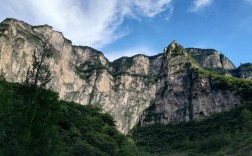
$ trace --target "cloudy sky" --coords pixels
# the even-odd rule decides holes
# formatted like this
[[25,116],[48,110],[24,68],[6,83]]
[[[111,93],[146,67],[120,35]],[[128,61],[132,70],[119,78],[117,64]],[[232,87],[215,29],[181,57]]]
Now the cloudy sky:
[[55,30],[63,32],[64,36],[72,41],[76,45],[88,45],[104,52],[104,53],[111,61],[124,55],[130,56],[138,53],[142,53],[148,55],[154,55],[162,52],[164,48],[174,39],[185,47],[214,48],[228,56],[236,65],[247,62],[252,62],[252,0],[39,0],[0,0],[0,19],[1,21],[8,17],[16,18],[33,25],[38,25],[47,24],[53,26]]

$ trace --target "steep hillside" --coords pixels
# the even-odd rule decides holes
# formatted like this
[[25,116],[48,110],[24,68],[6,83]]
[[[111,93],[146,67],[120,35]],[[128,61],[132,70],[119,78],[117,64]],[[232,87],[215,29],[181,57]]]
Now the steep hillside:
[[30,88],[29,86],[17,84],[8,83],[0,79],[0,156],[12,156],[16,155],[25,156],[50,156],[48,155],[57,156],[98,156],[110,156],[112,155],[117,156],[142,155],[132,140],[119,133],[115,126],[113,118],[108,114],[101,113],[100,109],[90,105],[84,106],[71,102],[59,101],[57,93],[47,90],[39,88]]
[[108,61],[102,53],[90,47],[84,46],[75,46],[59,32],[55,31],[49,25],[36,26],[32,26],[24,22],[13,19],[6,19],[0,25],[0,75],[10,82],[20,82],[24,81],[27,70],[32,64],[33,57],[32,56],[34,50],[40,50],[44,42],[48,42],[52,44],[53,48],[53,56],[46,60],[52,73],[53,78],[47,87],[59,93],[59,98],[68,101],[73,101],[84,105],[88,104],[99,106],[104,111],[109,113],[115,118],[118,129],[125,134],[141,120],[142,125],[157,123],[163,123],[165,124],[184,121],[188,121],[194,119],[202,119],[214,113],[219,112],[226,111],[241,105],[242,101],[241,95],[237,94],[236,90],[213,88],[215,81],[201,74],[195,70],[205,67],[213,68],[218,67],[229,70],[236,67],[225,56],[213,50],[192,49],[185,49],[180,45],[174,41],[164,50],[164,53],[154,56],[136,55],[132,57],[123,57],[112,62]]

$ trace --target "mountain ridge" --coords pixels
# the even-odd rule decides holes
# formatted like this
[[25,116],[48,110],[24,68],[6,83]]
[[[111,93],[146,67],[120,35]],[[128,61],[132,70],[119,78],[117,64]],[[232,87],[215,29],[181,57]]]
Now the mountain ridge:
[[[241,98],[235,91],[227,90],[223,91],[219,90],[212,90],[210,80],[201,76],[200,74],[191,70],[198,66],[213,68],[236,69],[232,62],[223,55],[221,63],[220,54],[217,52],[204,58],[200,63],[205,62],[205,66],[200,64],[194,57],[190,55],[190,49],[185,49],[180,45],[174,41],[166,48],[163,53],[152,56],[148,56],[140,54],[129,57],[122,57],[111,62],[105,57],[103,53],[88,46],[73,46],[71,41],[65,38],[61,32],[54,31],[49,25],[35,26],[31,26],[24,22],[13,19],[6,19],[0,25],[0,63],[1,75],[11,82],[21,82],[25,79],[25,74],[29,66],[32,62],[32,51],[41,46],[41,41],[49,40],[55,50],[52,58],[46,60],[53,74],[53,78],[48,86],[59,93],[60,98],[69,101],[74,101],[81,104],[88,104],[97,105],[114,117],[117,122],[117,127],[121,132],[126,133],[139,122],[143,122],[145,118],[146,114],[145,110],[154,102],[158,109],[160,122],[167,124],[173,122],[187,121],[193,119],[199,119],[214,113],[229,110],[237,106],[241,105]],[[151,124],[157,122],[152,118],[147,124]],[[194,49],[194,52],[199,53],[200,49]],[[229,99],[229,104],[225,102],[225,98]],[[191,98],[196,94],[196,100]],[[202,88],[197,91],[197,87]],[[191,82],[195,80],[193,84]]]

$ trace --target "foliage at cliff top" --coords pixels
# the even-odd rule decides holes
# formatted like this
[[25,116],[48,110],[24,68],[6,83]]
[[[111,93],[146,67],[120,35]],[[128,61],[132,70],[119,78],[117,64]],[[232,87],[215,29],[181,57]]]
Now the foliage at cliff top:
[[252,101],[252,96],[251,98],[252,90],[252,80],[248,80],[234,77],[221,75],[201,69],[195,69],[194,68],[195,72],[197,72],[202,76],[209,79],[211,84],[212,89],[220,89],[222,90],[227,89],[232,90],[236,92],[242,97],[244,101]]

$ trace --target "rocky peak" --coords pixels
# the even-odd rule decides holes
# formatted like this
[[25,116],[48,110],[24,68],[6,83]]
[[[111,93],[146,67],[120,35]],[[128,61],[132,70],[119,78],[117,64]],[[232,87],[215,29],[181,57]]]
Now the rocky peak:
[[172,50],[173,50],[177,47],[182,46],[179,44],[174,40],[170,43],[171,44],[167,46]]
[[53,27],[46,24],[44,25],[32,26],[27,23],[23,21],[12,18],[7,18],[0,24],[8,24],[14,26],[22,26],[23,28],[26,27],[33,29],[45,28],[50,29],[51,29],[52,31]]
[[28,24],[23,21],[18,20],[13,18],[7,18],[3,21],[1,22],[4,24],[14,24],[18,25],[16,24],[25,25],[30,25]]
[[179,55],[184,54],[184,50],[183,46],[182,46],[174,40],[166,47],[168,48],[165,48],[164,52],[166,53],[164,54],[171,55],[177,55],[178,54]]

